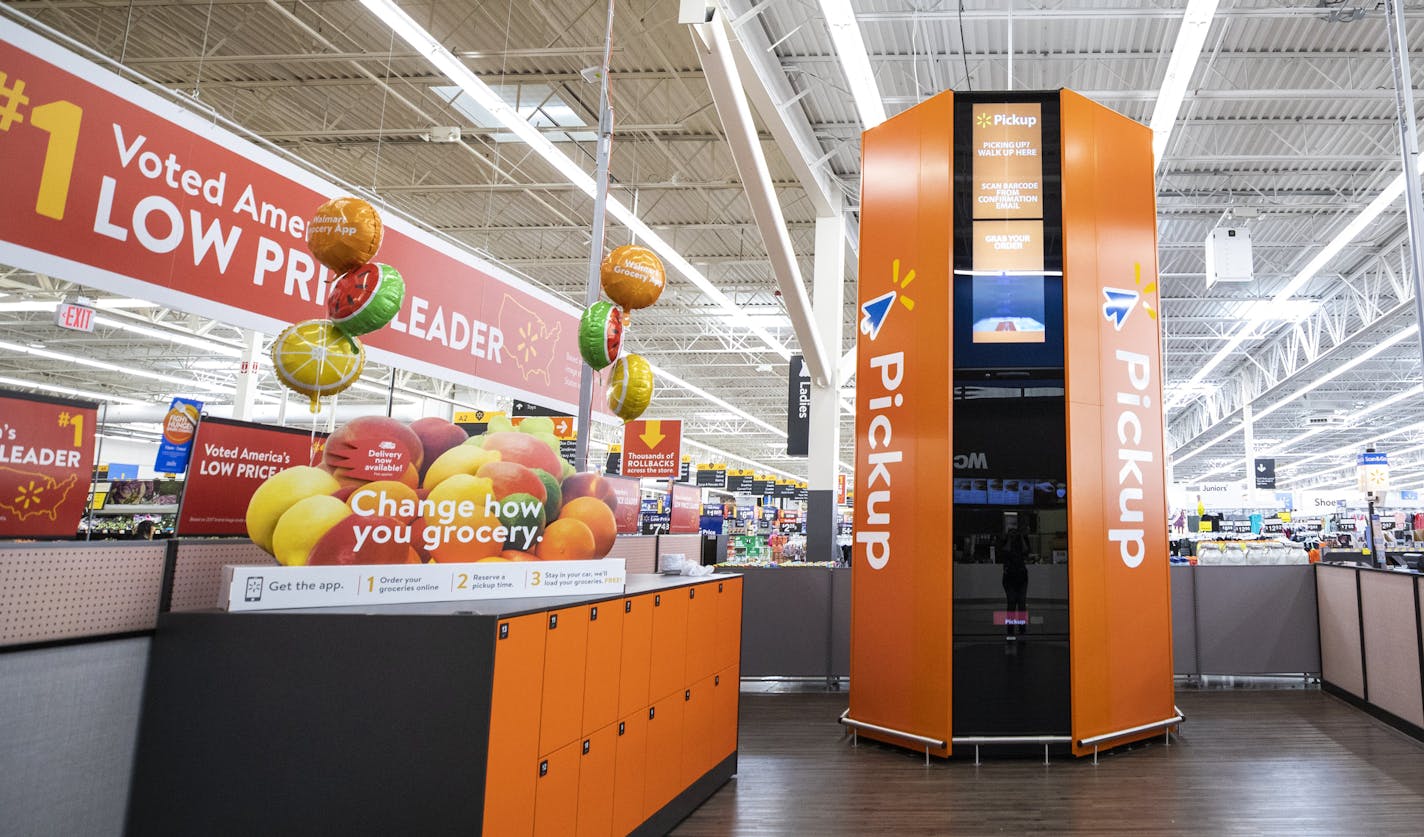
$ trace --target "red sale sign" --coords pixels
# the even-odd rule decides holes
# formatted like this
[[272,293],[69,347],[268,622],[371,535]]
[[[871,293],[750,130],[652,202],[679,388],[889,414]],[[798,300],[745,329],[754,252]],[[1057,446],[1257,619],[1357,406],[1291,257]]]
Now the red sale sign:
[[676,534],[695,533],[700,532],[701,490],[694,486],[674,484],[671,490],[671,502],[670,533]]
[[93,472],[97,404],[0,390],[0,537],[74,537],[86,508]]
[[246,536],[246,509],[253,494],[268,477],[289,467],[319,463],[326,434],[313,434],[308,430],[267,426],[234,420],[206,417],[199,424],[176,527],[178,536]]
[[613,486],[617,504],[615,513],[618,534],[638,534],[640,530],[639,518],[641,509],[641,496],[639,479],[605,475],[605,479]]
[[[312,259],[305,245],[307,221],[319,205],[350,190],[327,181],[217,125],[212,117],[183,108],[7,21],[0,21],[0,158],[6,162],[6,199],[0,207],[0,262],[272,334],[294,321],[324,316],[330,273]],[[581,361],[577,347],[577,309],[383,208],[385,235],[377,260],[395,267],[405,278],[407,292],[401,311],[389,327],[363,338],[371,360],[576,411]]]

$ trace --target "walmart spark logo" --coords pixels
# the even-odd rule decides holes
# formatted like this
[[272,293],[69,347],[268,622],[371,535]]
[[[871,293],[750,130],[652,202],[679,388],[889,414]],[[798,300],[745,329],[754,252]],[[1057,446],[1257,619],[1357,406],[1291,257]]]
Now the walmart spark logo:
[[1142,287],[1141,263],[1134,263],[1134,289],[1126,289],[1107,287],[1102,288],[1105,299],[1103,306],[1104,317],[1114,324],[1115,330],[1120,331],[1140,300],[1148,316],[1155,320],[1158,316],[1156,309],[1143,298],[1157,291],[1157,283],[1153,281]]
[[976,125],[981,128],[986,128],[991,126],[992,120],[989,114],[985,113],[979,113],[976,118]]
[[872,341],[876,339],[896,299],[906,310],[913,311],[915,307],[915,301],[902,292],[915,280],[915,270],[911,269],[902,278],[900,274],[900,259],[893,259],[891,283],[898,286],[900,290],[891,290],[862,304],[862,316],[859,326],[860,333],[869,337]]

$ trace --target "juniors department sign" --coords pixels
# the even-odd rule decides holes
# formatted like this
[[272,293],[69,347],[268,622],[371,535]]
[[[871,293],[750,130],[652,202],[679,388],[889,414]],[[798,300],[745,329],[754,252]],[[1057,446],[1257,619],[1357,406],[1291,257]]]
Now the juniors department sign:
[[[7,21],[0,21],[0,159],[5,160],[6,198],[0,210],[0,262],[272,334],[291,322],[322,315],[328,271],[315,263],[305,248],[306,220],[321,203],[347,191],[220,127],[213,119],[170,102]],[[573,308],[386,211],[385,237],[378,258],[399,268],[407,281],[407,296],[397,320],[365,341],[373,361],[530,398],[571,411],[577,408],[580,360],[576,344],[577,315]]]

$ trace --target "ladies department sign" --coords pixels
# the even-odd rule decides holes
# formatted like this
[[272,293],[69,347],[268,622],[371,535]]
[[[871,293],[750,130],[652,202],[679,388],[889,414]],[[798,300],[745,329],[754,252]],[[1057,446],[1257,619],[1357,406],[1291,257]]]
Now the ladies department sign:
[[[0,211],[0,262],[272,334],[293,321],[324,315],[326,269],[315,263],[305,248],[306,219],[322,202],[346,191],[215,124],[212,118],[174,104],[8,21],[0,21],[0,157],[6,161],[7,199]],[[576,408],[581,361],[576,346],[577,311],[570,306],[386,211],[385,239],[377,258],[400,269],[407,281],[407,299],[394,323],[366,340],[372,360],[472,385],[524,396],[571,411]]]

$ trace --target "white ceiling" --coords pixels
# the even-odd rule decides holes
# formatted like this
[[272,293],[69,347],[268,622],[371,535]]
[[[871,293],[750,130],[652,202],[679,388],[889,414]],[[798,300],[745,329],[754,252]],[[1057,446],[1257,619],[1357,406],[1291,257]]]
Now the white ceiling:
[[[1176,481],[1243,479],[1242,407],[1252,407],[1257,455],[1275,455],[1287,488],[1349,476],[1354,452],[1376,438],[1402,476],[1424,474],[1424,418],[1411,389],[1420,383],[1420,346],[1413,333],[1355,364],[1362,355],[1415,323],[1403,202],[1398,199],[1295,294],[1292,306],[1255,305],[1280,290],[1400,172],[1394,95],[1382,5],[1364,0],[1221,0],[1157,176],[1167,395],[1178,402],[1167,428]],[[358,3],[278,0],[13,0],[6,5],[220,114],[337,178],[372,190],[392,206],[527,275],[572,302],[583,299],[593,202],[504,130],[482,126],[451,107],[435,88],[449,84]],[[1072,88],[1145,123],[1152,114],[1186,2],[873,1],[853,3],[885,106],[892,115],[941,90],[996,89],[1024,89]],[[617,4],[611,79],[617,120],[611,175],[618,194],[740,306],[792,347],[795,341],[691,40],[672,0],[622,0]],[[237,330],[158,308],[113,309],[92,337],[57,330],[49,306],[75,289],[58,278],[0,269],[0,386],[27,379],[159,403],[179,391],[175,383],[134,374],[143,369],[218,386],[208,399],[219,404],[234,380]],[[784,438],[738,413],[785,426],[786,363],[690,284],[675,277],[659,305],[639,314],[633,341],[639,353],[727,404],[672,384],[660,388],[649,417],[683,418],[693,440],[771,467],[804,475],[805,461],[784,457]],[[579,73],[599,61],[606,2],[436,0],[401,5],[488,83],[527,97],[557,96],[583,125],[595,125],[598,89]],[[817,2],[728,0],[722,4],[741,41],[768,46],[788,117],[819,145],[816,164],[857,205],[860,122]],[[1255,240],[1255,282],[1205,287],[1203,240],[1233,210]],[[763,144],[803,275],[810,276],[815,209],[783,154],[763,131]],[[498,408],[496,399],[402,372],[398,392]],[[193,333],[229,347],[226,357],[108,323]],[[1424,5],[1408,2],[1406,14],[1416,87],[1424,66]],[[383,404],[389,370],[374,368],[342,404]],[[854,345],[855,258],[847,258],[842,353]],[[550,133],[560,148],[592,170],[593,146],[584,133]],[[1254,312],[1263,320],[1204,375],[1201,371]],[[460,126],[458,143],[429,142],[432,127]],[[6,347],[32,343],[60,357],[27,356]],[[77,364],[70,356],[119,363],[118,372]],[[850,461],[851,416],[844,417],[842,461]],[[630,233],[614,224],[607,243],[626,243]],[[277,404],[281,387],[268,378],[261,388]]]

